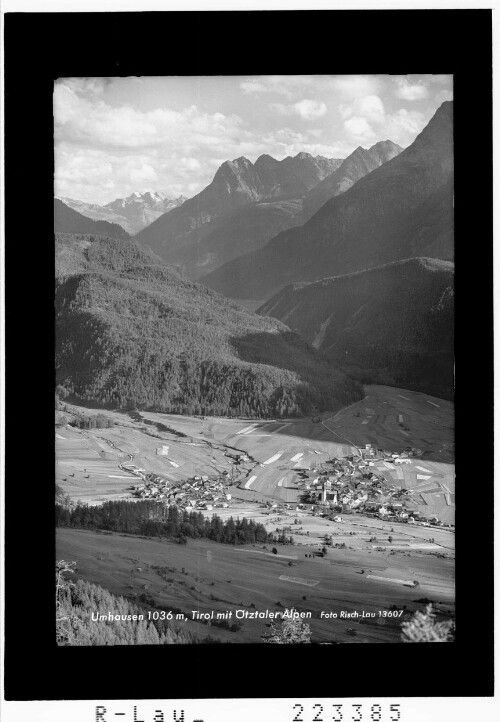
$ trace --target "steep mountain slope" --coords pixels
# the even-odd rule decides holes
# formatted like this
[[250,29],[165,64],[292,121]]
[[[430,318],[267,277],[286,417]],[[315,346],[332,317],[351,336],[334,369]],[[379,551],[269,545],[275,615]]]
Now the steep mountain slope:
[[61,200],[54,198],[54,231],[57,233],[68,233],[87,234],[104,235],[118,239],[130,239],[127,233],[120,225],[103,221],[95,221],[81,214],[65,205]]
[[300,283],[285,288],[261,307],[256,313],[273,316],[283,321],[336,364],[365,383],[379,383],[410,388],[450,399],[453,394],[453,329],[454,263],[426,258],[416,258],[389,264],[368,270],[309,283]]
[[[212,231],[201,239],[192,237],[192,242],[187,241],[169,254],[169,261],[191,278],[198,279],[237,257],[261,248],[272,238],[280,232],[301,224],[308,220],[322,203],[347,189],[357,180],[401,151],[400,147],[390,141],[384,141],[367,150],[359,148],[344,161],[337,169],[318,184],[313,186],[304,196],[293,199],[273,201],[263,201],[244,206],[222,216],[211,223]],[[263,176],[262,165],[266,163],[271,170],[289,164],[294,158],[287,158],[280,164],[267,156],[262,156],[266,161],[258,162],[261,177]],[[311,173],[306,177],[308,166],[304,166],[304,180],[310,184],[315,181]]]
[[137,235],[137,240],[152,250],[169,263],[182,263],[183,252],[193,254],[197,244],[214,230],[214,222],[237,209],[260,201],[295,198],[302,195],[336,169],[342,161],[338,159],[329,159],[300,152],[297,156],[278,161],[267,155],[260,156],[254,164],[244,157],[224,162],[217,171],[212,181],[205,189],[178,208],[161,217]]
[[345,192],[363,177],[402,152],[403,148],[389,140],[377,143],[368,149],[359,147],[349,156],[343,162],[339,168],[310,190],[304,198],[304,207],[302,217],[302,222],[306,222],[322,205],[332,198]]
[[216,219],[210,224],[211,232],[201,239],[194,235],[181,246],[169,253],[169,262],[190,278],[197,280],[236,257],[261,248],[278,233],[294,226],[299,222],[302,210],[302,198],[260,202],[241,207]]
[[426,127],[408,148],[361,179],[347,191],[325,203],[307,223],[279,234],[260,250],[234,260],[202,278],[203,283],[229,297],[266,299],[290,283],[303,280],[315,280],[328,275],[338,275],[379,265],[396,260],[426,255],[448,260],[453,259],[453,103],[448,101],[442,104]]
[[126,198],[119,198],[105,205],[93,204],[65,197],[60,199],[69,207],[94,220],[103,220],[121,225],[129,234],[134,235],[161,216],[179,206],[186,200],[183,196],[172,198],[161,192],[154,192],[148,191],[142,194],[136,191]]
[[361,387],[338,371],[317,352],[279,321],[251,314],[203,286],[181,279],[177,272],[134,243],[91,237],[60,235],[56,237],[57,290],[56,295],[56,354],[59,391],[78,399],[119,408],[138,407],[185,413],[248,414],[256,416],[302,414],[314,409],[335,409],[362,397]]

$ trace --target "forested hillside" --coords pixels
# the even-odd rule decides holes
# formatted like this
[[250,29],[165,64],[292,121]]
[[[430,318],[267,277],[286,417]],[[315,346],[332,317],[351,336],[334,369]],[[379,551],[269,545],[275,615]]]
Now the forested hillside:
[[[146,616],[146,608],[138,606],[124,598],[115,595],[100,586],[81,580],[72,583],[66,577],[63,589],[58,589],[57,622],[57,639],[59,646],[104,646],[127,645],[188,644],[198,641],[188,632],[165,621],[148,621]],[[92,614],[105,616],[109,619],[93,621]],[[114,619],[115,615],[120,615],[120,620]],[[141,620],[140,615],[146,617]]]
[[347,372],[365,383],[379,383],[409,388],[452,399],[454,390],[454,263],[434,259],[418,258],[393,263],[372,269],[313,282],[291,285],[264,304],[257,312],[281,319]]
[[279,321],[254,315],[203,286],[183,279],[150,252],[146,252],[133,243],[110,239],[66,235],[56,237],[57,286],[56,293],[56,345],[57,381],[63,393],[73,399],[113,408],[148,408],[166,412],[264,416],[300,415],[315,410],[335,410],[362,397],[361,386],[336,369],[317,352]]

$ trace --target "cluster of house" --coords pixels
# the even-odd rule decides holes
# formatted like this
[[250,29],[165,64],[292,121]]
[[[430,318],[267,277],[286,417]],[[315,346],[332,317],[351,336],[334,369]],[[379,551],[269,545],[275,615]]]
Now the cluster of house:
[[399,454],[389,452],[379,449],[373,449],[368,445],[359,455],[340,458],[333,458],[321,464],[315,472],[307,470],[298,471],[302,479],[298,486],[304,490],[304,499],[308,504],[316,505],[326,511],[326,507],[334,520],[341,520],[337,513],[350,513],[356,511],[386,519],[411,523],[423,522],[435,525],[443,525],[435,516],[427,520],[418,510],[412,499],[414,491],[391,483],[374,467],[377,462],[388,462],[392,464],[402,464],[411,463],[410,456],[419,456],[422,452],[417,449],[408,449]]
[[141,483],[133,485],[131,489],[134,496],[138,498],[149,499],[171,505],[175,504],[180,509],[188,511],[197,510],[211,510],[215,508],[227,508],[232,496],[229,492],[230,478],[229,472],[225,470],[216,476],[201,475],[193,477],[181,482],[171,481],[160,474],[150,473],[132,464],[122,464],[121,468],[141,478]]

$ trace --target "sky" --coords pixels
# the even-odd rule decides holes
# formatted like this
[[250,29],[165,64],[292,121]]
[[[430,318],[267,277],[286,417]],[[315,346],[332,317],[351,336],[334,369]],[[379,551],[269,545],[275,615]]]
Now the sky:
[[244,156],[253,162],[264,152],[279,160],[303,151],[332,158],[345,158],[360,145],[367,148],[379,141],[389,139],[406,148],[423,129],[442,102],[452,99],[453,78],[449,75],[411,75],[267,76],[211,76],[96,78],[59,78],[54,87],[55,153],[55,195],[102,204],[138,191],[162,191],[169,196],[193,196],[209,184],[218,168],[224,161]]

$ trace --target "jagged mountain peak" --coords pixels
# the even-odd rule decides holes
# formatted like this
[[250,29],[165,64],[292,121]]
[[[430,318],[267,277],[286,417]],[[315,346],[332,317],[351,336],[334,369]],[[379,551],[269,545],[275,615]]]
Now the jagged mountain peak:
[[369,150],[388,148],[396,148],[400,153],[403,149],[401,146],[389,139],[379,141],[370,147]]
[[231,161],[227,161],[222,165],[228,165],[231,167],[237,167],[248,168],[253,166],[252,162],[244,156],[239,157]]
[[417,137],[411,146],[405,150],[405,154],[413,154],[421,152],[424,147],[428,148],[432,147],[436,152],[440,152],[449,155],[452,148],[453,138],[453,101],[445,101],[436,111],[426,126]]
[[304,206],[309,215],[304,225],[289,229],[272,238],[264,248],[230,262],[203,278],[203,282],[212,289],[234,298],[267,299],[282,287],[298,280],[314,280],[332,274],[343,274],[395,260],[417,256],[427,256],[450,261],[453,257],[453,148],[452,103],[446,103],[440,107],[424,129],[411,145],[400,153],[393,146],[387,146],[390,157],[382,157],[380,152],[357,150],[354,155],[366,155],[370,162],[350,157],[336,170],[304,197]]
[[259,156],[255,162],[255,167],[257,167],[265,164],[268,165],[274,165],[280,162],[275,159],[275,158],[268,154],[263,154]]

